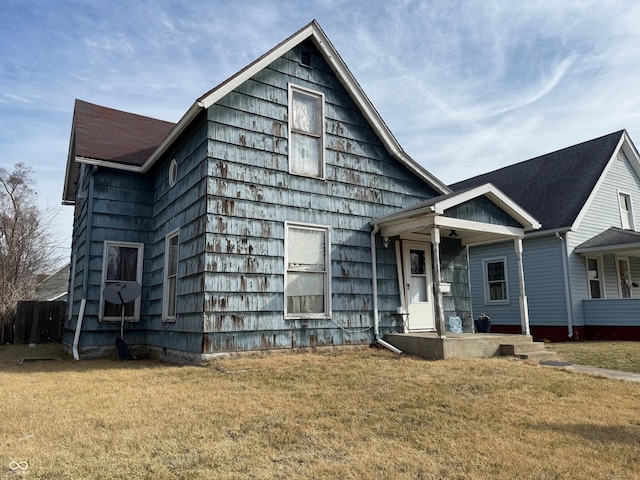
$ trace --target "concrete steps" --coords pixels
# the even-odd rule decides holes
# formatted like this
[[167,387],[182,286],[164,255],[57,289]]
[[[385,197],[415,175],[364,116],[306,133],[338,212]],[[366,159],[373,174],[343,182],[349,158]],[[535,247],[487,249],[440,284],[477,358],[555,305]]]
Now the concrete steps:
[[513,357],[538,363],[544,361],[555,360],[557,357],[556,353],[546,349],[544,342],[534,342],[530,339],[527,341],[522,341],[505,343],[501,343],[500,348],[500,355]]

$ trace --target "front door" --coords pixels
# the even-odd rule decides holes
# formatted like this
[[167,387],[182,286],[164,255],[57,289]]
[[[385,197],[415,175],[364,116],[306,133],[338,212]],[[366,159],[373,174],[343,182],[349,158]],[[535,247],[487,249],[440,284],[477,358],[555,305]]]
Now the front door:
[[405,285],[405,297],[407,301],[407,327],[410,332],[435,330],[435,324],[433,302],[432,274],[430,244],[415,242],[403,242],[403,256],[404,262],[403,269]]
[[631,298],[631,285],[629,273],[629,261],[627,257],[616,257],[619,289],[620,298]]

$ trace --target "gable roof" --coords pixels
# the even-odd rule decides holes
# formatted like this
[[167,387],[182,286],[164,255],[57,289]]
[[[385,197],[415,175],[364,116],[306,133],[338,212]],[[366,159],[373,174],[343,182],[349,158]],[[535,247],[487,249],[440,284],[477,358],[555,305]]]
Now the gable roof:
[[75,182],[77,176],[78,162],[96,164],[117,165],[123,169],[134,169],[140,168],[176,124],[169,122],[105,107],[76,99],[75,104],[69,154],[67,161],[67,171],[63,195],[63,200],[72,202],[74,193],[71,182]]
[[[474,245],[493,242],[510,238],[520,238],[524,236],[524,232],[539,229],[540,225],[534,217],[493,185],[489,184],[483,184],[478,186],[452,193],[430,198],[418,204],[408,207],[385,216],[374,219],[370,222],[374,227],[378,226],[381,236],[391,237],[399,235],[412,234],[430,235],[432,227],[446,228],[456,232],[456,237],[465,245]],[[448,211],[483,196],[498,207],[520,226],[513,226],[474,220],[468,220],[449,215]]]
[[621,130],[607,135],[484,174],[450,185],[453,190],[457,191],[489,182],[496,186],[541,222],[543,230],[553,230],[570,229],[575,223],[610,161],[617,152],[619,147],[627,136],[625,131]]
[[[167,129],[163,137],[150,135],[148,142],[138,149],[134,159],[129,155],[113,154],[107,159],[95,159],[70,150],[65,187],[64,200],[73,201],[72,189],[67,187],[72,178],[70,161],[92,164],[102,164],[106,161],[111,168],[124,169],[145,173],[157,162],[173,143],[188,127],[202,109],[206,109],[296,46],[307,40],[312,41],[381,140],[387,152],[439,193],[445,194],[451,191],[447,186],[410,157],[401,147],[391,132],[317,22],[314,20],[270,50],[255,61],[197,99],[175,126],[163,121]],[[145,125],[140,127],[145,134],[159,126],[151,119],[122,112],[118,115],[112,109],[106,109],[111,111],[114,118],[124,124],[138,120]],[[87,134],[101,135],[104,131],[95,123],[87,126],[96,128]],[[128,133],[125,128],[106,131],[115,134]],[[105,143],[118,142],[118,137],[106,137]],[[74,114],[74,126],[77,119]]]

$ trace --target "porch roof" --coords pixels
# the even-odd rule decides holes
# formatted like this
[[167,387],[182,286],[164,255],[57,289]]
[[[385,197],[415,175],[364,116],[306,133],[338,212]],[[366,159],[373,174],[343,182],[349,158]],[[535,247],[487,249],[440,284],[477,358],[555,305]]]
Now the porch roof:
[[610,253],[623,254],[635,256],[640,256],[640,232],[630,230],[626,230],[616,227],[610,227],[610,228],[586,241],[576,247],[575,252],[580,254],[599,253]]
[[[381,236],[388,237],[415,235],[430,235],[433,227],[449,230],[448,236],[458,239],[466,246],[524,237],[524,232],[540,228],[538,221],[492,184],[485,184],[476,187],[428,199],[416,205],[401,210],[392,214],[374,219],[370,224],[379,226]],[[483,196],[487,198],[521,226],[513,226],[455,217],[447,215],[446,211],[471,200]]]

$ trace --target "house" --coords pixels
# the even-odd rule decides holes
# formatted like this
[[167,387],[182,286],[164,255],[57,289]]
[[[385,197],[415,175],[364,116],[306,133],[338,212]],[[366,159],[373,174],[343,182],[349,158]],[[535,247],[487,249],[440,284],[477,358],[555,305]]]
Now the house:
[[[383,343],[385,334],[394,331],[434,331],[445,337],[448,317],[471,318],[466,244],[510,240],[517,251],[526,230],[540,227],[536,220],[499,190],[487,184],[456,194],[405,153],[315,20],[197,100],[175,124],[76,100],[62,201],[75,208],[68,315],[63,342],[80,355],[99,355],[113,348],[115,338],[122,335],[131,346],[143,346],[162,356],[193,362],[232,352]],[[519,314],[526,332],[526,307]]]
[[[526,233],[524,241],[524,264],[531,331],[534,338],[561,341],[569,339],[640,339],[640,234],[636,230],[640,223],[640,157],[626,130],[614,133],[500,169],[451,185],[452,190],[459,191],[489,182],[504,192],[541,222],[542,229]],[[513,254],[507,245],[495,244],[470,248],[470,260],[473,310],[478,313],[483,312],[492,317],[493,331],[506,332],[518,330],[518,302],[515,294],[518,290]]]
[[37,283],[35,292],[31,299],[31,300],[42,301],[67,301],[69,276],[69,264],[66,264],[54,273],[46,277]]

